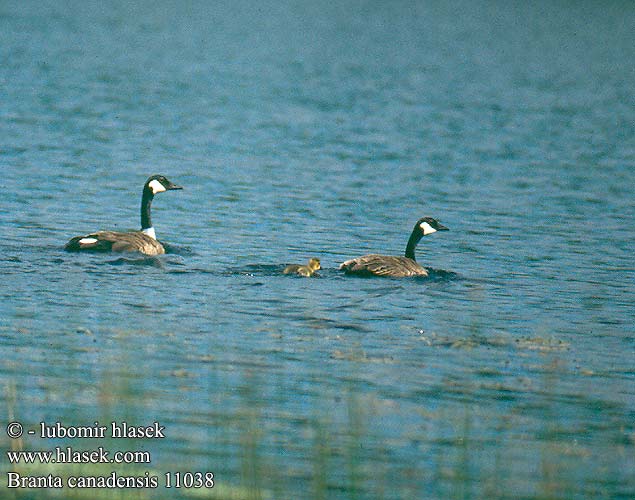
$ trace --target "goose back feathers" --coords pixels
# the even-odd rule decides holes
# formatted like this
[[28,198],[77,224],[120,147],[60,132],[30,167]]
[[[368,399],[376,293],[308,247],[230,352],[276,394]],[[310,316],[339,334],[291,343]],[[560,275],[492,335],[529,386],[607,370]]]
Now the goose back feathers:
[[416,276],[428,276],[428,271],[420,265],[415,260],[405,257],[380,255],[378,254],[370,254],[346,261],[340,265],[340,269],[349,274],[385,276],[401,277]]
[[73,238],[66,244],[65,249],[69,251],[119,252],[139,252],[150,256],[164,254],[165,250],[162,244],[157,240],[140,231],[128,232],[104,231],[100,231],[83,236],[78,236]]

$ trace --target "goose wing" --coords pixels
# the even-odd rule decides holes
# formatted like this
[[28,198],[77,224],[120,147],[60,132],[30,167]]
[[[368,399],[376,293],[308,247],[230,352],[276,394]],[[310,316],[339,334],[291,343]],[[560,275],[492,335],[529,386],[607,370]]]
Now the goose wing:
[[128,232],[104,231],[99,231],[83,236],[78,236],[73,238],[66,244],[65,249],[69,251],[117,252],[139,252],[148,255],[157,255],[166,253],[161,243],[140,231]]
[[400,257],[371,254],[346,261],[340,265],[340,269],[349,274],[403,277],[412,276],[427,276],[428,272],[415,261],[405,257]]

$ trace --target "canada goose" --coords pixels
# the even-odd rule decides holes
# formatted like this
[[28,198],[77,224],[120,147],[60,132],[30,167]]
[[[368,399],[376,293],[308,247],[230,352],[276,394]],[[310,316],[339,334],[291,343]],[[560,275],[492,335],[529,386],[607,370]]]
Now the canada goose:
[[348,274],[369,275],[398,277],[417,276],[428,276],[428,271],[417,263],[415,257],[415,248],[422,237],[433,233],[437,231],[448,230],[448,228],[442,225],[436,220],[430,217],[425,217],[418,220],[414,227],[407,244],[404,257],[372,254],[345,261],[339,268]]
[[321,269],[320,260],[317,258],[312,258],[308,261],[308,265],[302,265],[294,264],[286,266],[283,272],[285,274],[297,274],[302,276],[309,277],[313,275],[316,271]]
[[141,230],[129,232],[105,231],[100,231],[82,236],[75,236],[63,247],[68,251],[117,252],[138,252],[148,255],[164,254],[165,250],[162,244],[157,240],[154,228],[151,221],[151,204],[155,194],[169,190],[183,189],[182,187],[174,184],[162,175],[153,175],[144,183],[141,205]]

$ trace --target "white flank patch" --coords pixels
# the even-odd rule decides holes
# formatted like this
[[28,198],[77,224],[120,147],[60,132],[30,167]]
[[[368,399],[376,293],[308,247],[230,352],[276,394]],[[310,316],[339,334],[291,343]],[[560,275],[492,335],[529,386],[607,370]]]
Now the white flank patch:
[[153,227],[149,227],[151,228],[142,229],[142,232],[148,236],[156,240],[156,235],[155,230]]
[[79,240],[80,247],[82,245],[88,245],[93,244],[98,242],[98,239],[90,237],[86,237]]
[[432,234],[433,233],[438,231],[428,224],[430,223],[424,222],[420,224],[420,228],[423,230],[423,234],[426,235]]
[[158,180],[154,179],[148,185],[151,189],[154,195],[155,194],[166,191],[166,189]]

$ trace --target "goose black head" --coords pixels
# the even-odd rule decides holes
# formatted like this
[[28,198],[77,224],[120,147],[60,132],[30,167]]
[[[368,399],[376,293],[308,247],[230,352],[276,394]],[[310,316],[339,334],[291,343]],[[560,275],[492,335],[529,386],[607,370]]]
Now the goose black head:
[[162,175],[153,175],[146,181],[144,189],[151,191],[152,195],[169,190],[174,190],[183,189],[182,187],[173,183],[164,176]]
[[441,224],[435,219],[431,217],[423,217],[416,222],[415,229],[418,228],[422,236],[425,236],[433,233],[437,231],[445,231],[450,230]]

